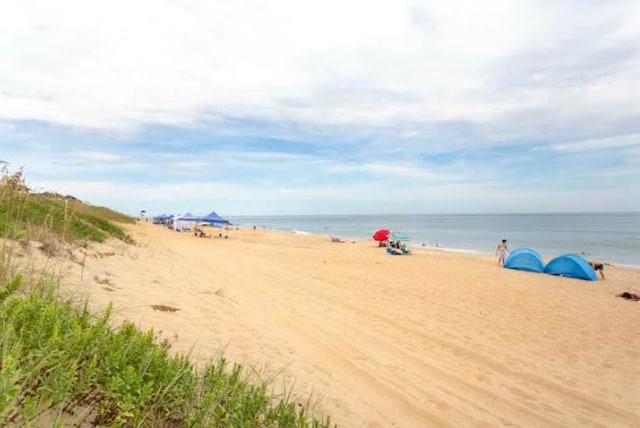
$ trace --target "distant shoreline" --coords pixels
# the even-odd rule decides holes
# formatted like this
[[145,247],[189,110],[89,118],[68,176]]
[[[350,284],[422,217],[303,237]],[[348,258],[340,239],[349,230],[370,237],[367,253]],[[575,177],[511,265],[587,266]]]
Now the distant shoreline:
[[[407,243],[411,248],[460,254],[467,254],[483,256],[494,256],[494,253],[490,251],[483,251],[471,248],[462,248],[423,244],[409,241]],[[362,236],[357,237],[353,236],[341,235],[334,234],[327,232],[320,232],[282,227],[267,227],[267,230],[275,231],[288,232],[300,235],[329,236],[335,236],[350,241],[363,241],[370,240],[370,237]],[[640,269],[640,264],[622,263],[606,260],[602,260],[606,265],[615,266],[632,269]],[[555,254],[551,255],[542,253],[542,257],[547,261],[562,254]],[[588,259],[588,255],[577,253],[572,253]],[[308,218],[316,218],[324,216],[308,216]],[[253,227],[242,224],[241,228]],[[288,218],[291,216],[277,216],[275,217]],[[334,217],[342,217],[338,215]],[[512,251],[516,248],[511,248]]]

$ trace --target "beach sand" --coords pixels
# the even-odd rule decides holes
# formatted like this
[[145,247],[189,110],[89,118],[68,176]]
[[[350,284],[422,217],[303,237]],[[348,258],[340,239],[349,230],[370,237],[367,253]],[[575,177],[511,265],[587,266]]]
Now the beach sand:
[[113,301],[115,323],[127,319],[144,328],[152,327],[173,343],[173,350],[190,353],[200,362],[224,352],[227,358],[255,368],[265,376],[280,371],[273,388],[292,387],[297,401],[315,404],[315,413],[327,414],[342,427],[514,426],[539,427],[595,426],[640,426],[640,304],[615,297],[620,292],[640,289],[640,271],[607,265],[605,281],[591,282],[502,269],[492,257],[417,249],[412,256],[389,256],[372,241],[332,243],[327,237],[258,230],[221,231],[230,239],[195,238],[192,233],[177,233],[149,223],[128,227],[138,244],[134,247],[114,242],[76,251],[76,260],[65,269],[64,289],[89,297],[92,308],[103,308]]

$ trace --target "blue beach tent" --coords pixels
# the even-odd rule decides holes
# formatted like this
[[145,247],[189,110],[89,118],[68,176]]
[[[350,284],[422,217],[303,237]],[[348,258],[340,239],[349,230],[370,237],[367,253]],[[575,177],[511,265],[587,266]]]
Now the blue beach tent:
[[595,271],[586,259],[576,254],[565,254],[551,260],[545,267],[544,272],[549,274],[593,281],[597,280]]
[[526,248],[519,248],[511,252],[504,264],[505,268],[535,272],[544,272],[544,263],[540,255],[534,250]]
[[212,212],[202,218],[203,223],[220,224],[232,224],[227,220],[222,218],[214,211],[212,211]]
[[173,219],[173,215],[162,214],[152,218],[153,223],[157,224],[164,223],[168,221]]
[[165,214],[161,214],[154,217],[151,219],[155,222],[156,221],[161,221],[169,219],[167,218],[169,217]]
[[192,221],[199,222],[203,221],[203,217],[199,216],[196,216],[190,213],[188,213],[179,217],[178,218],[179,221],[186,221],[190,222]]

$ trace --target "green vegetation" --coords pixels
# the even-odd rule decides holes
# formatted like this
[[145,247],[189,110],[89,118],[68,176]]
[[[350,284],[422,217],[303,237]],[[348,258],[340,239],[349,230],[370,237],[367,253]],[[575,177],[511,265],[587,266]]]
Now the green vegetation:
[[248,383],[241,365],[230,366],[222,357],[198,371],[185,355],[170,355],[168,342],[158,340],[152,331],[140,332],[132,323],[125,323],[115,330],[109,327],[110,311],[95,317],[85,307],[79,308],[67,301],[63,301],[48,287],[40,287],[24,295],[19,295],[20,278],[16,277],[0,290],[0,329],[3,333],[0,342],[0,425],[41,426],[45,420],[51,425],[89,422],[103,426],[238,427],[329,427],[329,421],[322,422],[308,418],[306,409],[286,400],[275,402],[267,393],[267,383],[254,384]]
[[[152,331],[142,331],[128,321],[114,329],[110,322],[111,309],[95,315],[86,308],[58,295],[55,279],[29,272],[17,274],[5,245],[0,253],[0,427],[34,426],[202,427],[330,427],[329,419],[319,420],[310,415],[307,408],[294,402],[288,397],[274,397],[268,394],[268,382],[258,380],[239,365],[228,363],[222,356],[199,368],[186,355],[170,353],[170,344]],[[70,208],[67,199],[56,200],[48,195],[30,195],[28,189],[12,184],[5,174],[0,190],[4,238],[31,238],[28,232],[48,233],[51,228],[61,239],[104,239],[109,236],[126,237],[112,221],[118,219],[117,213],[78,204]]]
[[102,207],[96,207],[85,204],[72,197],[49,193],[39,194],[32,194],[24,183],[21,171],[10,175],[2,169],[3,176],[0,185],[0,235],[12,239],[24,239],[43,240],[52,236],[68,242],[84,240],[103,242],[110,237],[116,238],[128,243],[133,243],[132,238],[115,222],[124,223],[133,223],[135,219]]

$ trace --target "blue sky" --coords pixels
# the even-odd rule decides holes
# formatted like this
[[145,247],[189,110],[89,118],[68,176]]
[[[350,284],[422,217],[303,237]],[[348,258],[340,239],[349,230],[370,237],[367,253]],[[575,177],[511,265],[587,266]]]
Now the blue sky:
[[140,211],[206,214],[213,209],[225,216],[247,214],[338,214],[640,211],[640,2],[634,1],[323,1],[154,1],[126,2],[13,2],[0,16],[0,157],[13,170],[23,166],[32,188],[74,195],[84,200],[134,214]]

